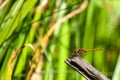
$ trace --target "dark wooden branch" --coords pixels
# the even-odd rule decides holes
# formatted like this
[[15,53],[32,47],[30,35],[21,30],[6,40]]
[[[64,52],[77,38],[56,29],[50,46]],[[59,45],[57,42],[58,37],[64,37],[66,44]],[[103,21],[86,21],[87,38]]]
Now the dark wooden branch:
[[67,59],[65,62],[70,66],[76,70],[78,72],[84,77],[88,80],[111,80],[109,79],[102,74],[102,73],[97,70],[92,66],[85,61],[81,56],[75,55],[73,56],[72,57]]

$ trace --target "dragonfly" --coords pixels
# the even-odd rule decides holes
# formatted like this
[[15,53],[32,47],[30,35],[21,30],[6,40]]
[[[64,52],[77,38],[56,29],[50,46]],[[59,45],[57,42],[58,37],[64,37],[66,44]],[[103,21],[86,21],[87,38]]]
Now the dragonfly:
[[98,50],[103,50],[103,48],[97,48],[89,49],[79,48],[81,49],[77,49],[73,51],[73,55],[77,55],[82,54],[88,52],[90,52]]

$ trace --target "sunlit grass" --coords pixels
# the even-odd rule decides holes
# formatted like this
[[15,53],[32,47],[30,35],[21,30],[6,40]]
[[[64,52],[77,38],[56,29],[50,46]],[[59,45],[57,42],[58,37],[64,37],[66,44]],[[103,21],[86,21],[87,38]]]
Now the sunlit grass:
[[[0,80],[12,80],[16,79],[20,80],[25,79],[29,80],[31,78],[35,79],[34,75],[39,77],[40,79],[45,80],[80,80],[85,80],[77,73],[68,66],[66,65],[64,61],[73,54],[72,50],[79,48],[91,49],[94,48],[103,48],[105,49],[101,51],[89,52],[82,55],[84,59],[108,77],[114,80],[119,79],[119,67],[120,67],[118,55],[119,55],[120,47],[120,34],[119,36],[120,30],[119,32],[120,26],[120,19],[119,21],[120,15],[120,1],[116,0],[112,1],[106,0],[89,0],[89,2],[86,9],[82,12],[68,20],[67,20],[54,30],[53,31],[52,35],[49,36],[48,40],[44,37],[50,28],[64,16],[75,10],[80,6],[81,6],[83,1],[81,0],[75,0],[73,3],[72,1],[56,0],[51,1],[43,5],[43,1],[35,0],[26,0],[28,1],[20,0],[14,1],[10,0],[3,9],[0,10],[0,66]],[[30,44],[34,47],[35,51],[34,52],[29,48],[28,47],[21,50],[19,54],[16,55],[14,62],[13,68],[8,73],[10,59],[14,51],[18,49],[25,44]],[[36,51],[36,56],[35,54]]]

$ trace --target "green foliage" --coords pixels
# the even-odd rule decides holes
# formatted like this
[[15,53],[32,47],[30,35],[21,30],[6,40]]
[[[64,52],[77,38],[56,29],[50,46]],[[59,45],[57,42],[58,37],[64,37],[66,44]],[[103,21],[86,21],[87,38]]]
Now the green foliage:
[[[73,11],[80,7],[83,2],[82,0],[75,0],[73,3],[71,0],[65,1],[67,0],[53,0],[48,2],[44,5],[44,0],[41,1],[37,0],[14,0],[16,1],[9,0],[5,7],[0,10],[0,41],[0,80],[20,80],[24,79],[29,80],[32,76],[38,72],[38,79],[41,80],[84,80],[84,78],[69,67],[65,64],[65,60],[73,54],[72,52],[74,49],[81,48],[90,49],[100,47],[105,49],[102,51],[98,51],[86,53],[82,55],[84,59],[88,61],[92,65],[104,74],[111,79],[115,80],[119,80],[120,70],[120,34],[120,0],[89,0],[87,7],[84,11],[79,14],[74,16],[70,19],[66,21],[61,25],[56,27],[56,28],[53,32],[53,34],[48,37],[48,40],[43,40],[50,28],[63,17]],[[16,50],[22,46],[27,43],[31,44],[36,48],[34,53],[30,48],[26,47],[16,55],[12,69],[11,66],[10,61],[14,50]],[[37,54],[37,57],[34,55],[38,48],[40,50]],[[42,44],[46,44],[43,47]],[[43,58],[42,60],[41,55]]]

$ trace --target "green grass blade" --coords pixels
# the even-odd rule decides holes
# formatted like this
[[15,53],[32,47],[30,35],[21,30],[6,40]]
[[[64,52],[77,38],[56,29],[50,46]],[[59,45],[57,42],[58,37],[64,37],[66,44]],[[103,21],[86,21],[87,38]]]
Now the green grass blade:
[[116,66],[112,79],[113,80],[119,80],[120,78],[120,53],[118,59]]

